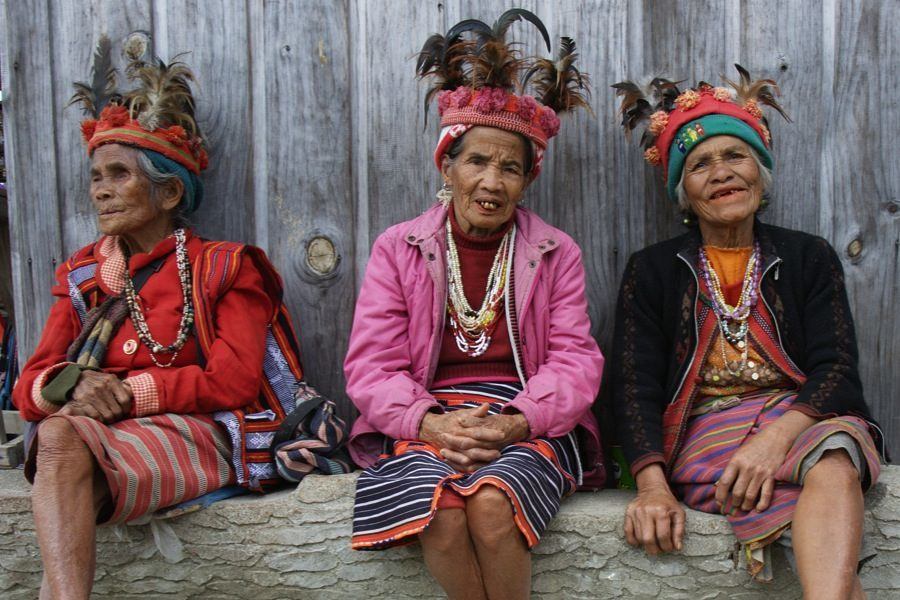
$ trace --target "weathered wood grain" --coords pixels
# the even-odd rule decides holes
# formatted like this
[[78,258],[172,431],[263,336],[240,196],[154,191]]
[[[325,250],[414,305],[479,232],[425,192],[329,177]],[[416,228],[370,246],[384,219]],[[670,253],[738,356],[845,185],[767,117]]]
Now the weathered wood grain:
[[[436,107],[431,106],[426,128],[422,104],[426,86],[414,79],[414,56],[427,36],[469,16],[490,22],[506,8],[522,6],[538,13],[555,41],[565,33],[578,42],[580,67],[592,76],[594,115],[579,112],[564,119],[560,135],[550,144],[542,175],[527,192],[526,203],[547,220],[570,233],[583,247],[593,333],[608,350],[616,287],[629,253],[683,231],[677,211],[665,197],[660,174],[643,162],[639,148],[621,135],[611,83],[665,75],[693,82],[734,75],[733,62],[779,81],[792,123],[770,118],[775,143],[773,201],[763,220],[822,235],[834,245],[843,261],[860,344],[862,374],[869,401],[887,431],[895,455],[900,451],[900,416],[892,397],[900,385],[900,317],[893,311],[900,298],[900,168],[891,143],[900,135],[900,108],[893,99],[898,82],[897,3],[830,0],[814,3],[784,1],[562,0],[557,2],[458,0],[377,0],[232,2],[180,0],[134,0],[127,2],[55,3],[3,2],[3,58],[10,71],[6,100],[15,289],[24,358],[33,347],[51,300],[47,292],[54,264],[97,232],[86,196],[86,163],[77,129],[77,110],[61,110],[73,79],[86,78],[92,41],[107,32],[117,52],[123,36],[135,29],[149,29],[166,58],[184,50],[200,81],[197,106],[211,145],[211,168],[206,175],[208,198],[195,220],[203,234],[262,244],[284,275],[289,306],[298,321],[309,379],[352,413],[344,395],[341,370],[356,294],[374,238],[393,223],[413,217],[431,204],[440,179],[430,160],[439,127]],[[331,240],[341,261],[329,278],[316,275],[307,262],[306,244],[318,234]],[[540,49],[535,29],[518,22],[509,31],[530,53]]]
[[[197,81],[198,123],[206,138],[210,152],[209,169],[204,172],[205,200],[192,219],[200,233],[208,238],[253,241],[255,215],[252,189],[254,156],[252,152],[251,110],[254,103],[250,91],[250,50],[248,30],[248,3],[225,0],[166,0],[156,1],[166,13],[167,33],[165,55],[170,60],[178,55],[193,68]],[[154,33],[162,31],[155,22]],[[192,27],[184,27],[181,23],[192,23]]]
[[[263,16],[265,43],[257,49],[265,55],[265,117],[266,153],[260,158],[267,162],[268,213],[257,217],[268,219],[268,245],[271,257],[285,279],[288,304],[299,328],[305,370],[309,381],[327,395],[340,401],[347,417],[351,407],[345,398],[342,365],[355,302],[354,256],[355,252],[351,166],[350,62],[349,7],[347,2],[284,1],[266,3]],[[309,263],[307,247],[316,236],[327,238],[334,246],[338,261],[332,273],[318,274]]]
[[827,170],[822,176],[832,189],[830,209],[821,213],[819,233],[831,242],[843,260],[847,287],[854,311],[860,348],[860,367],[868,401],[890,437],[894,455],[900,450],[900,412],[896,400],[900,354],[900,321],[896,309],[898,300],[900,226],[898,215],[900,195],[900,168],[893,148],[900,126],[900,113],[896,102],[890,102],[900,81],[897,67],[900,56],[896,27],[900,6],[897,2],[865,3],[838,1],[830,13],[834,20],[833,109],[823,122],[823,162]]
[[434,202],[434,195],[440,186],[440,179],[432,159],[440,122],[435,105],[429,110],[428,127],[424,127],[423,101],[427,84],[415,80],[415,58],[425,39],[432,33],[444,32],[445,24],[438,2],[407,2],[378,1],[364,3],[353,39],[361,45],[362,53],[354,55],[363,62],[355,66],[357,87],[352,93],[359,96],[358,114],[354,115],[354,140],[362,143],[368,188],[361,191],[358,203],[367,203],[369,244],[359,249],[366,252],[377,235],[394,223],[416,216]]
[[3,58],[7,63],[3,105],[6,164],[8,180],[10,233],[11,237],[14,298],[18,337],[25,351],[21,353],[23,360],[34,346],[52,301],[47,289],[53,282],[53,271],[63,256],[60,215],[61,207],[57,176],[57,158],[54,145],[56,107],[53,101],[53,83],[49,65],[50,16],[47,3],[4,2],[4,20],[0,28],[5,48]]

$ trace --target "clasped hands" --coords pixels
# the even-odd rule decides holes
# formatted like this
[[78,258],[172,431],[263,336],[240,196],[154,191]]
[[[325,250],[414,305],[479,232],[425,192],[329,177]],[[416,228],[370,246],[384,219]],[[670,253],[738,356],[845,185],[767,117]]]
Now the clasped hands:
[[120,420],[129,415],[133,401],[133,394],[130,387],[113,374],[90,370],[85,370],[81,374],[77,383],[70,395],[70,400],[55,414],[79,416],[86,416],[104,423],[112,423]]
[[485,403],[476,408],[459,410],[442,414],[427,412],[420,425],[419,438],[438,448],[443,458],[455,469],[461,472],[472,472],[498,459],[503,448],[513,443],[526,439],[530,433],[527,421],[522,414],[508,414],[488,415],[489,404]]

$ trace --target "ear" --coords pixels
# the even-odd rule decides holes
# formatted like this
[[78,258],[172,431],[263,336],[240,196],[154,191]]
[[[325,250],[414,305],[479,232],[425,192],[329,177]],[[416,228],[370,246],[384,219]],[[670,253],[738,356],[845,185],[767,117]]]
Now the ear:
[[178,205],[180,203],[184,193],[184,186],[183,181],[179,178],[175,176],[161,191],[162,201],[161,206],[164,210],[169,211],[174,210]]
[[449,183],[450,177],[449,171],[454,161],[448,157],[446,153],[442,156],[441,171],[442,177],[444,183]]

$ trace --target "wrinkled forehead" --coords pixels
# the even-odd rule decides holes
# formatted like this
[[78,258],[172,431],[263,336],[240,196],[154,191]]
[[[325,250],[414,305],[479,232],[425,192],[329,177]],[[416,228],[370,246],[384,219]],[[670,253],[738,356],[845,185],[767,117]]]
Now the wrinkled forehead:
[[737,150],[750,153],[750,146],[743,140],[734,136],[726,135],[718,135],[705,140],[693,147],[686,157],[686,162],[689,163],[704,157],[716,156],[716,155]]
[[475,126],[463,136],[461,141],[463,154],[479,154],[489,156],[501,156],[505,158],[511,157],[524,162],[526,149],[525,145],[526,141],[522,135],[497,128],[482,126]]
[[122,163],[128,165],[136,165],[138,160],[139,150],[133,147],[127,145],[114,143],[104,144],[96,148],[90,157],[90,163],[92,169],[114,162]]

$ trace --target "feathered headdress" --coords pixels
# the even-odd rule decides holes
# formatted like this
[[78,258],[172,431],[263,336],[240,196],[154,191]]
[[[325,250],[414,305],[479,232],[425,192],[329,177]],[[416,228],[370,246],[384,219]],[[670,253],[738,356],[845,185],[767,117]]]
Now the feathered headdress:
[[733,90],[700,82],[697,87],[679,91],[679,83],[657,77],[645,88],[629,81],[619,82],[612,86],[621,98],[622,125],[628,136],[643,123],[648,123],[641,139],[645,159],[653,165],[662,165],[670,198],[675,199],[675,192],[687,154],[699,143],[717,135],[731,135],[743,140],[756,150],[766,167],[772,168],[770,131],[760,105],[770,106],[790,122],[789,117],[776,100],[779,90],[775,81],[771,79],[752,80],[747,70],[735,64],[740,76],[738,83],[722,78]]
[[190,86],[195,77],[184,63],[175,61],[168,65],[160,59],[145,61],[146,46],[126,41],[125,54],[129,62],[125,72],[128,79],[136,85],[133,89],[124,93],[117,91],[117,72],[111,61],[111,43],[105,35],[100,37],[93,58],[91,83],[75,83],[76,91],[68,105],[80,103],[88,118],[81,123],[82,134],[90,153],[103,144],[118,143],[152,150],[177,163],[196,175],[208,165],[202,137],[194,116],[194,102]]
[[[429,37],[419,54],[416,68],[419,78],[431,78],[432,84],[425,96],[426,123],[428,104],[437,96],[442,130],[434,158],[439,169],[444,154],[453,142],[471,128],[478,125],[495,127],[524,135],[534,143],[535,153],[532,175],[537,175],[547,141],[558,133],[560,123],[556,113],[580,107],[589,107],[586,97],[589,93],[589,78],[573,65],[577,56],[574,40],[563,36],[557,60],[522,57],[516,47],[506,41],[506,34],[512,24],[524,18],[538,29],[547,48],[551,52],[550,37],[544,25],[536,15],[524,9],[510,9],[502,14],[492,26],[475,19],[464,20],[450,28],[446,35],[435,34]],[[535,95],[527,95],[523,92],[530,83]]]

